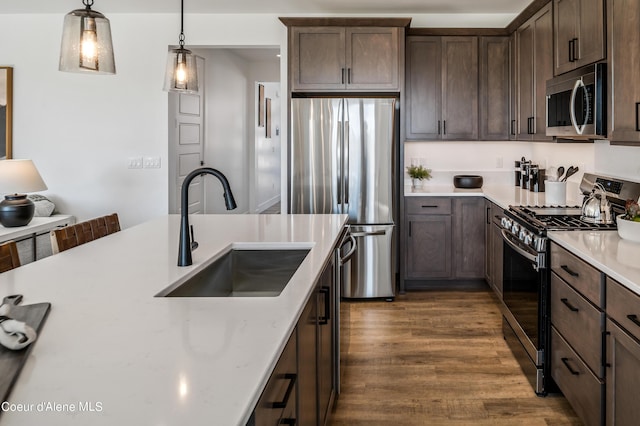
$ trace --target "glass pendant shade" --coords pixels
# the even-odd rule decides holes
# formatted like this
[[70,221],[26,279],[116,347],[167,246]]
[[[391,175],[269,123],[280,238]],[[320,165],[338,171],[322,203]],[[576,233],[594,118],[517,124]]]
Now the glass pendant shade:
[[169,91],[193,93],[198,91],[197,63],[196,58],[191,51],[180,47],[181,48],[169,50],[168,55],[166,68],[164,90]]
[[105,16],[98,12],[90,9],[91,1],[85,9],[76,9],[66,15],[64,21],[59,67],[59,71],[74,72],[84,72],[100,74],[116,74],[111,32],[109,20]]

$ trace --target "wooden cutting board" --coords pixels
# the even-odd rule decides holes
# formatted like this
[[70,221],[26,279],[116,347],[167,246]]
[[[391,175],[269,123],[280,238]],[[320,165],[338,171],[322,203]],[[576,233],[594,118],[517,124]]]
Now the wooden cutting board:
[[[8,397],[33,346],[37,343],[37,339],[28,346],[20,350],[9,350],[0,344],[0,401],[7,401]],[[40,303],[28,305],[17,305],[23,297],[19,295],[5,297],[3,303],[9,303],[13,305],[9,316],[19,321],[23,321],[37,332],[38,336],[51,307],[51,303]]]

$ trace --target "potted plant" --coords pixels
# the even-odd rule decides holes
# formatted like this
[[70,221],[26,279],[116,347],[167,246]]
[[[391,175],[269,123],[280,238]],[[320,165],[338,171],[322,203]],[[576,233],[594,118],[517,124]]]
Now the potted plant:
[[421,165],[411,165],[406,167],[408,175],[412,178],[412,188],[421,188],[423,184],[423,180],[428,180],[432,177],[431,173],[431,169],[428,169]]
[[640,242],[640,207],[637,201],[627,200],[625,207],[625,213],[617,217],[617,227],[619,236],[624,239],[636,242]]

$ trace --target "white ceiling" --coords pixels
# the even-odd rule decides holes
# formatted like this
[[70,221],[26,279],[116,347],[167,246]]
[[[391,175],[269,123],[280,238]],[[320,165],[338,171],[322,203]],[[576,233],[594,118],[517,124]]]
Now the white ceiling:
[[[299,14],[398,14],[475,13],[491,14],[502,13],[519,14],[532,0],[265,0],[185,0],[185,13],[248,13]],[[95,0],[93,8],[103,13],[174,13],[180,11],[180,0]],[[0,0],[0,13],[66,13],[71,10],[83,7],[81,0]]]

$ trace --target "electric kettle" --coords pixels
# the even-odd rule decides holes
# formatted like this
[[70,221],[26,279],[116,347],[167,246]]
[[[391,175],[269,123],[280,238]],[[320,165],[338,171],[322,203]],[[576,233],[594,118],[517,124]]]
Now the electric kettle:
[[611,211],[611,206],[606,196],[606,191],[602,185],[598,183],[596,183],[593,188],[591,194],[583,201],[581,220],[594,224],[609,224],[613,223]]

